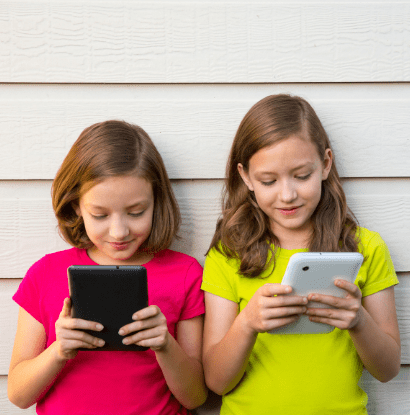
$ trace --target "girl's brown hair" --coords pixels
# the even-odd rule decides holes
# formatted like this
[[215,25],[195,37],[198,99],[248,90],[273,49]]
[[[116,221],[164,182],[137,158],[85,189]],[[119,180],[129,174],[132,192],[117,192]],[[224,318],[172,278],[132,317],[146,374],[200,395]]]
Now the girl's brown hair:
[[178,230],[180,222],[180,213],[162,158],[147,133],[140,127],[121,121],[112,120],[95,124],[85,129],[73,145],[57,173],[52,186],[52,199],[54,211],[58,221],[58,226],[60,233],[65,240],[72,245],[79,248],[88,248],[93,245],[87,235],[82,217],[77,215],[75,208],[79,203],[80,197],[96,184],[109,177],[125,175],[135,175],[148,181],[152,185],[154,198],[154,206],[152,230],[146,241],[139,248],[153,253],[169,247]]
[[[249,169],[249,161],[255,153],[293,135],[310,139],[316,147],[322,162],[327,148],[331,148],[329,139],[317,115],[308,102],[299,97],[282,94],[266,97],[254,105],[244,117],[236,133],[227,164],[222,206],[222,217],[217,221],[216,231],[210,246],[230,258],[238,258],[240,262],[239,274],[248,277],[258,277],[274,260],[275,252],[280,245],[278,239],[270,229],[268,217],[259,207],[253,194],[244,183],[238,172],[238,163],[242,164],[245,171]],[[354,252],[358,250],[358,244],[355,235],[358,226],[355,218],[348,207],[334,159],[327,180],[322,182],[322,193],[320,201],[312,217],[313,231],[308,248],[313,252]],[[271,260],[267,261],[271,251]]]

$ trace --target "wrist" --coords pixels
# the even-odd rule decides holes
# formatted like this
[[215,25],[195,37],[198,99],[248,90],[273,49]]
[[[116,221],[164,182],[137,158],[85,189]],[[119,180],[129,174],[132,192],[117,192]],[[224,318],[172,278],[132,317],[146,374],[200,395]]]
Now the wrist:
[[366,315],[364,307],[361,305],[357,313],[357,315],[358,317],[355,325],[349,329],[349,333],[350,332],[353,334],[360,333],[366,324]]
[[55,363],[60,365],[63,366],[71,359],[61,353],[61,351],[57,341],[54,341],[49,347],[50,350],[54,361],[55,361]]
[[152,350],[157,354],[165,354],[169,352],[171,347],[171,344],[172,340],[175,340],[170,334],[168,330],[167,330],[163,344],[157,347],[151,347]]
[[235,320],[235,321],[239,326],[240,330],[244,333],[244,335],[250,338],[256,339],[258,333],[252,326],[249,319],[247,317],[245,309],[238,314],[238,315]]

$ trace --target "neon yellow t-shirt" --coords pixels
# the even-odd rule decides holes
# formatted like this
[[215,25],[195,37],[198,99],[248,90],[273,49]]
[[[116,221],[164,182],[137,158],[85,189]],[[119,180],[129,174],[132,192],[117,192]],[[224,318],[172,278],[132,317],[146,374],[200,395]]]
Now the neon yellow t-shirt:
[[[357,385],[362,373],[363,366],[347,330],[340,330],[336,328],[329,334],[275,334],[263,333],[259,334],[251,354],[243,377],[237,386],[230,392],[223,396],[221,415],[268,415],[276,414],[281,415],[366,414],[367,394]],[[258,288],[267,283],[280,283],[291,255],[307,249],[291,250],[280,249],[276,254],[276,264],[273,273],[270,268],[260,275],[267,278],[246,278],[237,274],[239,265],[238,260],[228,259],[213,248],[206,258],[202,286],[203,290],[235,302],[239,304],[239,310],[243,309]],[[386,245],[378,233],[360,227],[360,251],[366,258],[354,283],[361,289],[363,297],[370,295],[399,283]]]

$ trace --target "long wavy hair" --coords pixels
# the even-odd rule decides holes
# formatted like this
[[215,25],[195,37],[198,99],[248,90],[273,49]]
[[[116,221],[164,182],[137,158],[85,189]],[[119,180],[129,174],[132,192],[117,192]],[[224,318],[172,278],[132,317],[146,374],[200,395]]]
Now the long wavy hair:
[[[324,161],[325,151],[331,148],[329,139],[315,111],[307,101],[299,97],[282,94],[266,97],[254,105],[245,116],[239,126],[233,142],[226,168],[226,176],[222,200],[222,214],[217,223],[216,230],[209,249],[214,248],[229,258],[236,258],[240,260],[239,273],[246,277],[257,277],[275,261],[275,252],[280,246],[279,240],[272,231],[267,215],[259,208],[254,195],[244,183],[238,171],[239,162],[247,173],[251,157],[260,150],[270,146],[293,135],[309,138],[315,146],[322,161]],[[311,218],[313,229],[308,249],[313,252],[357,252],[359,243],[355,236],[358,228],[357,220],[348,207],[334,158],[327,180],[323,181],[321,198]]]

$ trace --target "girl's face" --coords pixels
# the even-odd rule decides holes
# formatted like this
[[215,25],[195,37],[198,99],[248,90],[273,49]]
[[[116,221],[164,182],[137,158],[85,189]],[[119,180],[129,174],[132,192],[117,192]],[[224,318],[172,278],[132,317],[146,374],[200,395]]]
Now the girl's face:
[[332,154],[330,149],[326,150],[324,162],[321,160],[314,144],[309,140],[293,135],[270,146],[260,150],[250,158],[248,172],[244,170],[242,165],[238,163],[238,170],[249,190],[253,191],[257,202],[260,208],[269,218],[272,231],[278,238],[282,248],[291,249],[306,247],[312,230],[311,217],[321,199],[321,189],[322,181],[327,179],[332,163]]
[[99,264],[104,265],[141,264],[149,260],[149,255],[139,251],[139,247],[147,239],[150,234],[152,226],[154,203],[154,198],[152,186],[149,182],[142,178],[130,175],[126,176],[110,177],[95,185],[80,198],[79,205],[76,209],[77,214],[82,216],[87,234],[94,246],[88,250],[89,257]]

